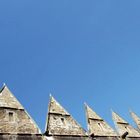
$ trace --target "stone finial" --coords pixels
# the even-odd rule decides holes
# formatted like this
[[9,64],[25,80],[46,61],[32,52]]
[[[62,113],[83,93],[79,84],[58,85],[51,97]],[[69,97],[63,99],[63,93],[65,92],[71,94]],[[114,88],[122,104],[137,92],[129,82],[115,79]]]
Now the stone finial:
[[140,137],[140,135],[137,130],[136,132],[136,129],[135,129],[126,121],[117,114],[118,113],[112,112],[112,116],[117,130],[120,136],[121,134],[121,136],[124,135],[127,131],[128,133],[128,137]]
[[51,96],[50,99],[49,107],[48,112],[46,128],[46,135],[61,136],[61,135],[66,136],[85,136],[87,135],[85,131],[73,118],[57,101]]
[[85,103],[86,114],[88,126],[88,128],[90,135],[94,134],[94,136],[114,136],[116,137],[117,135],[115,131],[99,116],[86,104]]

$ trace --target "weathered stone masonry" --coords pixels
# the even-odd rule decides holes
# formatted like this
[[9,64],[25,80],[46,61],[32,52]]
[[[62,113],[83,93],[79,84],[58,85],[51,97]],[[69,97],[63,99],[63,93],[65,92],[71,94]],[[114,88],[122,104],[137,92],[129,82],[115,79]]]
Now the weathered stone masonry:
[[87,133],[62,106],[51,96],[50,99],[46,123],[46,128],[45,132],[42,133],[39,128],[31,117],[24,108],[14,96],[5,84],[0,91],[0,140],[119,140],[123,139],[130,140],[140,140],[140,119],[134,112],[130,112],[131,115],[138,128],[136,129],[134,128],[127,122],[116,113],[112,112],[113,121],[114,121],[116,128],[117,131],[113,130],[109,125],[86,104],[85,105],[85,109],[87,121],[88,131]]

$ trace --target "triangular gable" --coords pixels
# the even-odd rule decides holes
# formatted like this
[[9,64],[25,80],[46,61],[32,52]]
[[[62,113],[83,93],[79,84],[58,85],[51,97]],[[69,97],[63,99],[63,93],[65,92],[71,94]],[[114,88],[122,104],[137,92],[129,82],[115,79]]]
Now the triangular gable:
[[116,113],[114,112],[112,112],[112,116],[116,127],[119,134],[120,135],[122,136],[124,133],[128,132],[128,137],[140,137],[140,135],[137,130],[136,132],[136,129],[135,129],[127,122]]
[[46,128],[46,134],[49,135],[57,135],[74,136],[86,136],[86,132],[85,131],[73,118],[53,97],[50,97],[50,100],[48,112]]
[[17,109],[25,109],[23,107],[19,102],[14,96],[5,84],[4,87],[1,89],[0,94],[0,107],[14,108]]
[[50,95],[51,100],[50,98],[49,111],[49,113],[56,114],[66,115],[70,115],[57,101],[51,96]]
[[88,128],[90,135],[92,134],[96,136],[117,136],[116,132],[99,116],[87,105],[85,105],[86,110],[86,114],[87,118]]
[[130,113],[134,121],[139,129],[140,131],[140,119],[134,112],[130,111]]
[[8,88],[9,87],[5,86],[1,89],[0,94],[0,133],[20,134],[41,134],[41,132],[40,130],[34,121],[30,116],[19,102],[14,96]]
[[114,120],[115,120],[115,122],[122,124],[127,124],[129,123],[122,118],[116,113],[112,111],[112,115]]
[[89,119],[99,120],[103,120],[101,117],[96,114],[96,112],[94,112],[86,103],[85,105],[86,109],[86,113],[87,113]]

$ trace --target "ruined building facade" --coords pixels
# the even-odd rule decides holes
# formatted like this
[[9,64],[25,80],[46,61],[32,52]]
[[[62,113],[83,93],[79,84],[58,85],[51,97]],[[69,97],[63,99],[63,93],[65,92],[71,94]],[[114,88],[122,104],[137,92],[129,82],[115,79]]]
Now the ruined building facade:
[[0,140],[120,140],[124,139],[129,140],[140,140],[140,118],[133,112],[130,113],[138,128],[134,128],[127,122],[117,114],[116,113],[112,111],[112,114],[113,120],[116,126],[116,131],[112,128],[98,115],[86,104],[85,105],[85,109],[87,121],[88,131],[85,131],[73,118],[51,95],[48,108],[48,112],[47,116],[45,132],[41,132],[38,126],[20,103],[14,96],[8,88],[8,87],[4,85],[0,91]]

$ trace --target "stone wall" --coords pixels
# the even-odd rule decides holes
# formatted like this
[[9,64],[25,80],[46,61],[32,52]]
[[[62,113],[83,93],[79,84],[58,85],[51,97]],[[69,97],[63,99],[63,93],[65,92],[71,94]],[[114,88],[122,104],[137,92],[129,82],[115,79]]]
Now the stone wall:
[[34,121],[21,104],[11,92],[8,88],[8,87],[4,85],[4,86],[0,91],[0,140],[125,140],[140,140],[140,119],[135,113],[131,112],[132,117],[137,125],[139,129],[134,128],[126,121],[122,118],[116,113],[112,111],[113,117],[113,119],[116,125],[117,131],[110,127],[105,120],[100,117],[96,112],[87,105],[85,105],[85,109],[88,129],[88,131],[85,131],[81,126],[51,95],[50,99],[46,123],[46,127],[45,132],[41,132],[39,128]]

